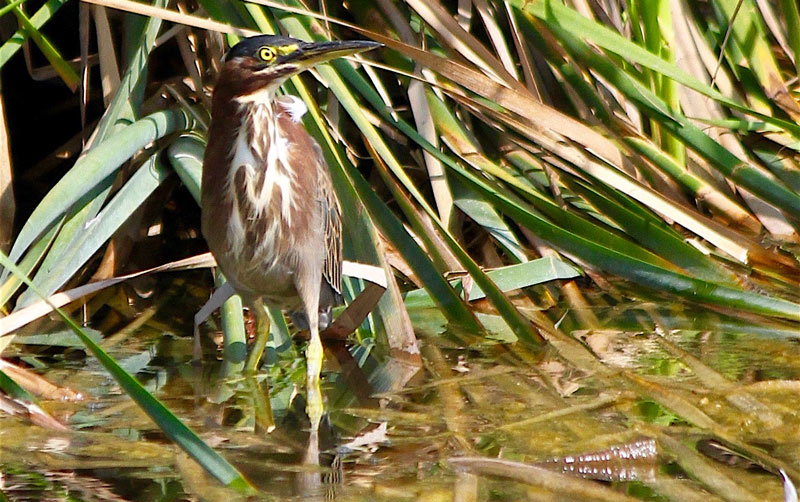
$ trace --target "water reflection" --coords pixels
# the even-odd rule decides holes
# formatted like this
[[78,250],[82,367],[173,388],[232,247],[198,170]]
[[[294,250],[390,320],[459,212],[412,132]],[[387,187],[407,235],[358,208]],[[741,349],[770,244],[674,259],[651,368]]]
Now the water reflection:
[[[131,337],[115,348],[115,356],[130,363],[138,378],[264,491],[256,500],[443,500],[460,502],[570,499],[600,497],[635,488],[680,501],[707,496],[715,479],[727,479],[764,499],[781,500],[781,481],[773,474],[718,462],[697,449],[716,434],[736,440],[737,452],[771,468],[786,465],[789,478],[800,478],[793,467],[800,442],[800,418],[790,403],[797,402],[800,348],[794,339],[745,332],[740,321],[734,333],[714,328],[649,330],[630,310],[623,310],[618,327],[610,310],[596,313],[605,326],[603,330],[576,329],[559,335],[542,357],[536,359],[516,344],[501,344],[464,333],[423,336],[425,369],[369,351],[369,342],[338,342],[325,346],[328,361],[320,387],[308,389],[300,344],[287,342],[280,351],[267,347],[267,364],[251,375],[237,377],[222,357],[210,358],[198,373],[190,366],[191,339],[151,329],[149,337]],[[175,449],[89,359],[49,365],[44,375],[89,394],[89,403],[46,402],[42,405],[74,430],[63,436],[0,416],[0,466],[10,500],[45,500],[60,489],[76,500],[104,500],[73,489],[75,479],[101,481],[110,494],[128,501],[202,499],[204,490],[175,460]],[[306,415],[308,401],[325,402],[325,415]],[[38,483],[42,486],[36,498],[26,494]],[[223,488],[216,500],[235,499]],[[566,471],[604,482],[566,476]],[[548,479],[554,484],[533,484],[531,479]],[[19,351],[28,361],[43,357]],[[763,420],[765,409],[777,419]],[[52,473],[68,473],[72,480]],[[636,442],[643,435],[654,439]]]
[[301,462],[302,469],[296,474],[295,481],[295,486],[296,494],[310,501],[324,500],[324,494],[322,486],[322,473],[320,469],[319,434],[318,427],[313,427],[309,432],[307,446]]

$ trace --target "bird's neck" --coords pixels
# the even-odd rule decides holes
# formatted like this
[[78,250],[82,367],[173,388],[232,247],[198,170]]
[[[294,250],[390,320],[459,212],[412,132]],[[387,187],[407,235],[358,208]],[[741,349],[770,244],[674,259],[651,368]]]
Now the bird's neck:
[[234,99],[241,107],[263,107],[268,108],[271,112],[274,108],[275,104],[274,105],[275,95],[279,85],[270,84],[249,94],[236,96]]

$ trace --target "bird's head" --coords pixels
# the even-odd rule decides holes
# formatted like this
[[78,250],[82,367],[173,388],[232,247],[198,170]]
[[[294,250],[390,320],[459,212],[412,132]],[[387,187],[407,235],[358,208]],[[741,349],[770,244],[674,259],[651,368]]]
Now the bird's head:
[[244,39],[229,50],[225,57],[223,71],[235,75],[230,84],[242,86],[241,92],[235,94],[247,94],[267,87],[271,90],[275,89],[287,79],[318,64],[340,57],[351,55],[382,46],[381,44],[370,41],[340,41],[308,42],[284,36],[261,35]]

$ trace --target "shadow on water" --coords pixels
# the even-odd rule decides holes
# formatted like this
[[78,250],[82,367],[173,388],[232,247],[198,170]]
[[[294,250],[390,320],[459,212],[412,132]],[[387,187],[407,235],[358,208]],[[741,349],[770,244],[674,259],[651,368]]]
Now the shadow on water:
[[[271,339],[260,371],[248,377],[227,374],[221,352],[209,341],[201,369],[191,365],[191,317],[175,314],[193,309],[190,298],[161,305],[132,335],[118,338],[112,348],[113,355],[158,397],[245,474],[261,492],[248,500],[422,500],[426,501],[539,500],[784,500],[779,469],[800,480],[800,416],[795,405],[800,391],[800,330],[795,326],[765,324],[716,313],[642,302],[593,311],[603,329],[587,329],[568,317],[548,336],[549,348],[537,356],[520,346],[460,333],[437,332],[435,319],[425,323],[425,311],[412,313],[420,340],[424,365],[415,375],[393,369],[398,361],[376,355],[369,340],[327,343],[323,388],[327,410],[318,431],[312,431],[305,413],[303,342]],[[82,390],[89,398],[79,402],[45,401],[43,406],[72,430],[53,432],[5,415],[0,416],[0,489],[8,500],[144,501],[245,500],[219,485],[165,437],[69,335],[41,345],[32,330],[21,335],[12,358],[46,369],[45,376],[58,385]],[[104,333],[113,333],[114,302],[106,297],[107,305],[96,310],[92,326]]]

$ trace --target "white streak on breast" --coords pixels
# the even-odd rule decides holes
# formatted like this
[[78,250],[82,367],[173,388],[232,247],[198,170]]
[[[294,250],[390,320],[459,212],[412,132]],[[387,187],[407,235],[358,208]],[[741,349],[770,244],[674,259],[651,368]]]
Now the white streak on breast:
[[292,95],[286,95],[281,97],[277,100],[280,105],[289,115],[292,120],[297,123],[301,122],[303,116],[309,111],[302,99]]
[[[248,173],[246,178],[251,176],[255,163],[255,159],[251,151],[247,146],[246,131],[242,126],[238,132],[231,154],[231,164],[232,168],[227,173],[225,193],[233,193],[236,188],[234,180],[239,169],[243,167]],[[235,256],[239,257],[243,251],[246,235],[242,218],[245,216],[240,214],[239,208],[236,198],[245,196],[245,194],[235,194],[232,206],[233,213],[227,225],[227,241],[229,245],[230,252]]]
[[[264,189],[268,187],[270,194],[276,186],[281,194],[281,216],[289,224],[291,224],[291,213],[289,210],[293,199],[292,172],[288,167],[288,155],[290,144],[288,140],[276,130],[267,158],[267,168]],[[269,195],[265,200],[269,202]]]
[[245,243],[245,231],[242,220],[242,216],[239,212],[238,206],[234,204],[232,217],[230,219],[227,226],[227,241],[230,247],[230,251],[235,257],[240,257]]
[[254,266],[268,269],[274,266],[278,257],[275,253],[275,248],[274,244],[279,237],[279,227],[278,222],[274,219],[270,219],[264,228],[264,233],[263,237],[259,239],[258,248],[256,251],[256,258]]
[[[237,198],[247,197],[252,205],[249,214],[239,214],[239,205],[233,201],[236,214],[228,228],[228,239],[233,253],[239,257],[246,246],[247,228],[263,217],[268,219],[262,229],[264,236],[260,239],[253,259],[259,261],[259,267],[272,267],[276,258],[269,250],[274,243],[281,238],[281,220],[289,227],[292,222],[292,210],[296,205],[294,185],[297,181],[294,171],[289,168],[290,140],[281,129],[277,120],[279,114],[288,113],[292,121],[299,121],[307,111],[305,104],[298,98],[289,95],[277,99],[278,106],[273,109],[271,100],[274,96],[274,89],[265,89],[236,99],[242,108],[244,122],[239,129],[231,155],[232,167],[226,181],[231,187],[235,186],[234,179],[240,170],[244,169],[244,181]],[[276,188],[280,194],[281,204],[278,213],[269,213],[269,207]],[[259,187],[258,180],[263,173],[263,182]],[[253,130],[252,135],[248,134],[248,124]]]

